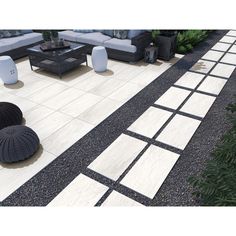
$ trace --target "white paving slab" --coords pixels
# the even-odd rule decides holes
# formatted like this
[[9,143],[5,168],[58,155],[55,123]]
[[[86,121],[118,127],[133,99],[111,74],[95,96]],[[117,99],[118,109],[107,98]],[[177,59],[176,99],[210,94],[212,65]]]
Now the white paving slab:
[[188,90],[172,87],[171,87],[155,102],[155,104],[167,107],[174,109],[177,109],[187,97],[191,92]]
[[235,68],[235,66],[231,65],[221,64],[223,63],[218,63],[215,67],[211,72],[210,74],[223,77],[228,78],[230,77],[233,72]]
[[89,109],[79,115],[78,118],[87,122],[91,124],[96,125],[98,124],[110,115],[123,104],[119,102],[108,98],[106,98],[104,99],[93,106]]
[[201,58],[207,60],[217,61],[222,57],[224,53],[223,52],[213,51],[215,50],[210,50]]
[[203,79],[205,75],[204,75],[197,73],[191,72],[187,72],[174,84],[177,85],[188,88],[195,89],[196,87],[201,81]]
[[73,117],[77,117],[78,116],[82,113],[89,109],[93,106],[105,98],[90,93],[86,93],[70,103],[60,109],[60,111],[69,115]]
[[28,111],[23,114],[25,115],[23,115],[26,122],[25,124],[28,126],[30,126],[41,120],[42,120],[54,112],[53,110],[41,105],[36,105],[38,106],[35,106],[31,109]]
[[55,96],[43,102],[42,104],[50,108],[55,110],[59,109],[68,104],[77,98],[84,94],[84,92],[77,89],[72,88],[68,88],[70,89],[67,89]]
[[235,30],[231,30],[226,34],[230,36],[236,37],[236,31]]
[[233,45],[228,52],[232,53],[236,53],[236,45]]
[[199,91],[207,92],[213,94],[218,95],[220,93],[227,81],[226,79],[223,79],[211,76],[207,76],[205,80],[203,82],[198,88]]
[[223,36],[221,40],[219,41],[222,42],[227,43],[231,43],[231,44],[235,42],[236,38],[235,37],[227,36]]
[[79,175],[79,176],[74,179],[71,183],[48,204],[48,206],[53,207],[61,207],[65,206],[74,207],[83,207],[87,206],[90,207],[94,206],[108,189],[109,188],[92,179],[82,174]]
[[106,82],[101,84],[90,90],[90,92],[96,95],[106,97],[124,85],[125,85],[125,82],[120,80],[112,79],[108,79]]
[[82,121],[75,119],[74,119],[66,125],[58,130],[47,138],[42,141],[42,144],[45,150],[46,150],[53,154],[58,156],[66,150],[86,134],[92,129],[94,128],[94,126]]
[[57,157],[49,153],[44,150],[40,149],[33,157],[27,160],[21,162],[9,164],[1,164],[0,162],[0,167],[2,167],[0,170],[0,201],[2,201],[17,189],[31,178],[52,161]]
[[184,149],[190,140],[196,130],[200,124],[200,121],[187,117],[180,115],[176,115],[156,139],[157,140],[170,145],[176,147],[180,149]]
[[227,52],[223,58],[222,58],[220,62],[228,63],[231,64],[236,65],[236,54],[228,53]]
[[215,62],[208,61],[206,60],[199,60],[198,62],[194,64],[194,66],[190,69],[193,71],[199,72],[207,74],[212,68],[215,64]]
[[134,207],[143,206],[143,205],[133,200],[128,197],[124,196],[124,195],[119,193],[116,191],[112,191],[112,192],[108,197],[103,203],[101,206],[106,207]]
[[211,48],[214,50],[216,50],[224,52],[228,50],[231,45],[230,44],[218,42],[219,43],[217,43]]
[[67,89],[68,89],[68,87],[62,84],[58,83],[55,83],[45,88],[41,89],[29,96],[27,98],[37,103],[41,103],[48,100],[49,99],[56,96],[57,95],[63,91]]
[[41,120],[38,122],[34,123],[31,127],[38,135],[40,139],[40,141],[42,141],[49,136],[68,123],[72,120],[72,117],[69,116],[58,112],[55,112],[53,113],[45,118],[46,119]]
[[178,154],[174,153],[153,145],[151,145],[138,161],[133,167],[127,174],[121,182],[124,185],[152,199],[155,195],[159,189],[172,168],[177,160],[179,156]]
[[145,86],[137,85],[139,84],[129,83],[129,82],[127,83],[108,96],[110,98],[117,101],[124,102],[128,101],[131,98],[139,92]]
[[120,177],[120,176],[132,162],[146,145],[146,143],[142,141],[132,137],[122,134],[104,151],[87,167],[111,179],[116,180]]
[[184,105],[180,110],[181,111],[194,115],[198,116],[203,118],[207,113],[210,108],[214,102],[216,98],[215,97],[202,94],[198,93],[193,93],[193,94]]
[[129,130],[147,137],[152,138],[157,132],[164,124],[172,114],[171,112],[166,111],[162,109],[160,109],[153,107],[151,107],[143,113],[128,129]]

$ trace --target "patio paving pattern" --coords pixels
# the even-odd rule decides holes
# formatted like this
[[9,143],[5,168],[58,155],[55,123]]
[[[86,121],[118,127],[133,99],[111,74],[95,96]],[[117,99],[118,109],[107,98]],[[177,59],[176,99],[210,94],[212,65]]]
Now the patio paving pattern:
[[[25,119],[27,124],[37,131],[41,139],[43,155],[49,156],[47,161],[41,164],[31,159],[31,167],[16,164],[14,169],[6,165],[0,165],[0,187],[4,182],[5,188],[0,190],[0,200],[4,205],[85,206],[141,206],[158,205],[155,200],[169,175],[178,163],[198,129],[204,122],[211,108],[235,70],[236,64],[235,55],[232,50],[236,41],[236,31],[230,31],[225,35],[221,33],[206,46],[195,56],[187,55],[178,61],[174,59],[172,63],[162,63],[159,70],[155,71],[156,65],[144,66],[141,61],[136,66],[109,60],[108,73],[95,75],[90,70],[76,79],[71,79],[75,72],[64,80],[48,77],[43,73],[36,73],[37,79],[49,81],[47,88],[51,87],[52,97],[42,93],[45,88],[38,89],[34,86],[34,93],[29,92],[25,97],[15,90],[1,86],[4,99],[11,101],[16,101],[18,97],[24,101],[19,102],[19,106],[25,102]],[[19,69],[25,71],[27,61],[19,62]],[[137,73],[125,74],[132,66],[137,67]],[[10,180],[22,173],[20,181]],[[41,185],[36,191],[36,186],[44,181]],[[90,74],[92,79],[86,83]],[[52,84],[57,84],[56,88],[52,88]],[[180,67],[187,64],[184,70]],[[24,169],[29,173],[25,176]],[[28,78],[33,72],[29,71]],[[42,114],[42,119],[37,118]],[[43,99],[37,93],[42,94]],[[33,167],[39,165],[38,169]]]

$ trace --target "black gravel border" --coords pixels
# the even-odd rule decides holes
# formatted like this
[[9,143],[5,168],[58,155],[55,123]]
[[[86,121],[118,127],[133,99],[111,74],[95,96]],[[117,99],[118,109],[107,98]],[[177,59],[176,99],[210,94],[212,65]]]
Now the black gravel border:
[[[95,128],[57,158],[13,193],[0,204],[3,206],[45,206],[59,193],[76,177],[81,173],[89,175],[89,171],[86,167],[103,151],[122,133],[144,112],[172,85],[204,55],[227,31],[213,31],[207,40],[201,43],[195,48],[194,53],[187,54],[173,66],[170,68],[121,107]],[[192,146],[192,144],[201,132],[200,139],[207,136],[206,131],[213,132],[214,130],[208,128],[215,120],[211,115],[217,103],[218,106],[214,114],[218,115],[217,121],[220,121],[217,126],[219,137],[225,129],[224,125],[225,119],[224,107],[228,104],[231,97],[231,93],[225,95],[223,101],[219,103],[218,101],[224,94],[235,74],[234,72],[221,94],[216,100],[211,110],[205,118],[191,142],[186,148],[181,157],[153,200],[151,201],[137,193],[137,200],[145,205],[191,205],[187,202],[194,202],[191,197],[188,185],[186,183],[186,175],[195,171],[190,171],[186,164],[191,164],[190,158],[186,163],[182,161],[186,159],[186,152],[189,151],[188,157],[194,153],[195,147],[198,147],[200,153],[204,146],[214,146],[214,139],[212,142],[203,143],[200,150],[200,145]],[[134,196],[133,192],[127,188],[123,187],[126,196]],[[200,131],[205,123],[207,123],[207,128],[202,132]],[[182,196],[187,196],[186,199],[182,198],[177,198],[178,192]],[[199,160],[198,171],[202,165],[202,160]],[[181,176],[177,176],[185,167],[186,169]],[[101,181],[106,177],[100,176],[97,180]],[[218,138],[214,134],[212,138]],[[114,186],[114,182],[108,185]],[[173,189],[178,190],[176,193]]]

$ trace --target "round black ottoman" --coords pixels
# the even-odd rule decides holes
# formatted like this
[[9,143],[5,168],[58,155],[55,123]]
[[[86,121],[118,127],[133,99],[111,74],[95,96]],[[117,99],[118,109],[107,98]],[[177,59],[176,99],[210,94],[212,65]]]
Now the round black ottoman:
[[22,113],[19,107],[11,103],[5,102],[0,102],[0,130],[6,127],[13,125],[20,125],[22,122]]
[[6,163],[10,163],[19,161],[24,160],[30,157],[38,150],[39,146],[39,139],[37,135],[33,130],[28,127],[20,125],[16,125],[18,126],[10,126],[0,130],[0,162]]

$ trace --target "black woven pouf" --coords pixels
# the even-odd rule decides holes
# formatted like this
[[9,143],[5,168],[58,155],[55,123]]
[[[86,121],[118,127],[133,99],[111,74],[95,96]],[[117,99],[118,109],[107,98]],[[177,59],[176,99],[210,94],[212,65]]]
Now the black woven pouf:
[[38,150],[39,146],[39,139],[37,135],[33,130],[28,127],[20,125],[16,125],[18,126],[10,126],[0,130],[0,162],[6,163],[10,163],[19,161],[24,160],[29,158]]
[[11,103],[5,102],[0,102],[0,130],[6,127],[13,125],[20,125],[22,122],[22,113],[19,107]]

